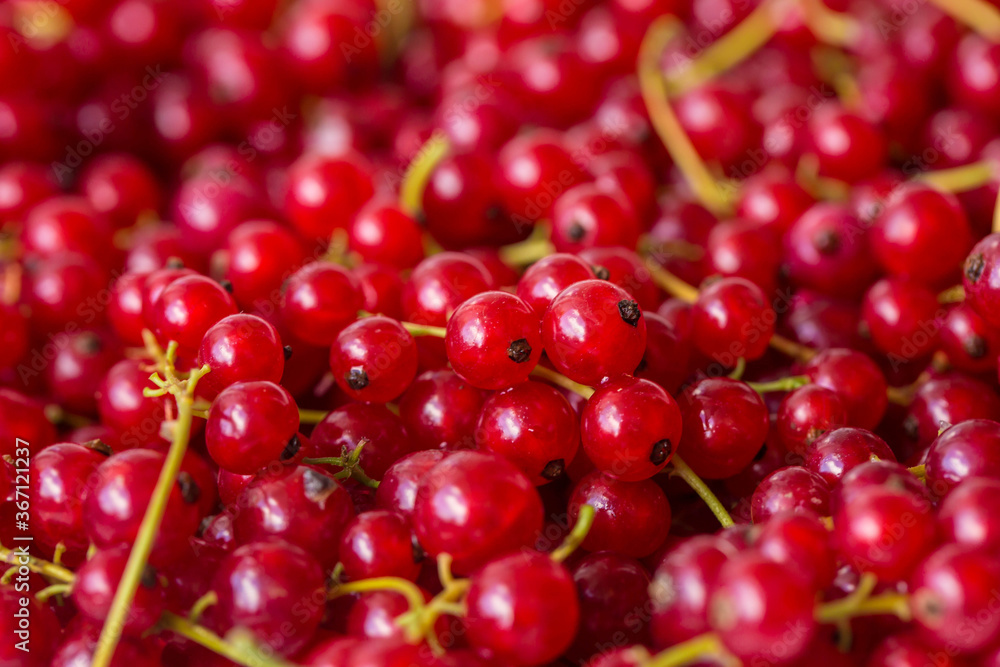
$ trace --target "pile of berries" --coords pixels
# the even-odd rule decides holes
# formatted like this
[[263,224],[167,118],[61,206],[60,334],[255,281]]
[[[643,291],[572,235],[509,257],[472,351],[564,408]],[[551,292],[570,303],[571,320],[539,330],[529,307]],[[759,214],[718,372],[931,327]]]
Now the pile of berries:
[[823,667],[1000,667],[1000,124],[1000,0],[10,0],[0,5],[0,456],[0,667],[679,667],[685,665]]

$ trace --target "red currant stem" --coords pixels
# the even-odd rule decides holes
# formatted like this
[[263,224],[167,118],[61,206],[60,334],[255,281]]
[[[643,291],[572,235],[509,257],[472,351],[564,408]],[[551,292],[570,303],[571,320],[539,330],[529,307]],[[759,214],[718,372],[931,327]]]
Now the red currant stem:
[[214,591],[211,591],[201,596],[192,606],[188,613],[187,619],[192,623],[197,623],[207,609],[218,604],[219,600],[217,595]]
[[668,100],[667,86],[660,69],[660,57],[665,47],[681,28],[681,24],[674,16],[664,15],[655,20],[647,31],[641,43],[638,61],[638,76],[641,92],[652,124],[664,145],[688,182],[697,198],[708,208],[718,214],[727,214],[731,208],[730,193],[718,183],[690,141],[673,111]]
[[[211,370],[207,365],[192,372],[187,380],[176,385],[174,389],[178,412],[178,416],[173,432],[173,440],[140,527],[95,650],[92,667],[108,667],[121,636],[127,614],[139,585],[164,514],[170,493],[176,481],[190,437],[194,396],[196,385],[199,379]],[[177,344],[171,342],[166,355],[165,374],[172,379],[176,379],[173,370],[173,360]]]
[[17,567],[22,566],[27,567],[30,571],[38,573],[51,580],[62,583],[72,583],[75,579],[74,573],[65,567],[28,555],[22,554],[0,546],[0,561]]
[[654,241],[645,236],[639,243],[640,252],[649,256],[659,262],[664,259],[673,258],[695,261],[702,259],[705,254],[705,249],[696,244],[679,239],[664,241]]
[[159,627],[164,630],[168,630],[208,649],[238,664],[248,667],[290,667],[290,663],[270,657],[270,651],[256,647],[249,638],[240,637],[238,631],[233,632],[229,641],[201,626],[197,625],[186,619],[166,611],[160,619]]
[[926,469],[924,464],[920,464],[915,466],[908,468],[909,472],[918,478],[921,482],[925,482],[926,478]]
[[793,6],[789,0],[765,0],[739,23],[714,42],[692,61],[680,68],[676,74],[668,73],[666,85],[672,96],[681,95],[710,81],[751,56],[771,39]]
[[769,346],[801,362],[807,362],[816,355],[816,351],[809,347],[786,338],[775,333],[769,341]]
[[1000,41],[1000,12],[986,0],[929,0],[934,5],[957,21],[966,25],[980,34],[994,42]]
[[830,9],[820,0],[806,0],[802,3],[805,14],[805,22],[810,31],[820,40],[825,43],[841,47],[848,47],[855,44],[860,34],[860,28],[857,21],[848,14],[837,12]]
[[414,158],[409,164],[403,177],[400,189],[400,205],[411,215],[415,216],[422,210],[422,196],[434,168],[445,156],[449,149],[449,143],[445,134],[442,130],[436,130],[431,136],[420,148]]
[[942,304],[959,303],[963,302],[965,298],[964,287],[961,285],[956,285],[946,289],[938,294],[938,302]]
[[503,263],[513,267],[521,267],[529,265],[555,252],[555,248],[549,239],[550,233],[549,225],[540,223],[536,225],[532,235],[523,241],[499,248],[499,257]]
[[594,391],[592,388],[573,381],[561,374],[544,366],[538,365],[531,371],[531,375],[537,377],[557,386],[577,394],[588,399],[593,395]]
[[1000,232],[1000,195],[998,195],[995,205],[994,210],[991,230],[994,234]]
[[928,184],[937,189],[954,193],[972,190],[987,184],[994,178],[995,171],[993,162],[988,160],[983,160],[969,164],[942,170],[924,172],[913,179],[919,182]]
[[9,305],[14,305],[19,301],[22,289],[23,279],[23,268],[21,264],[10,257],[11,262],[4,267],[2,276],[0,279],[0,302]]
[[746,383],[759,394],[763,394],[775,392],[789,392],[806,385],[811,382],[810,376],[802,375],[797,376],[791,376],[767,382],[750,382]]
[[319,424],[329,413],[330,411],[318,410],[299,409],[300,423],[309,424]]
[[697,288],[689,284],[670,272],[663,268],[651,256],[647,266],[655,283],[661,288],[669,294],[687,303],[693,303],[697,300],[699,292]]
[[685,481],[706,504],[724,528],[732,526],[734,522],[723,504],[699,476],[675,453],[671,460],[672,467],[671,476],[678,476]]
[[[416,337],[425,336],[444,338],[446,334],[446,328],[442,327],[420,324],[404,321],[399,321],[399,324],[404,328],[412,335]],[[375,314],[363,310],[358,312],[359,318],[370,317]]]
[[735,368],[727,376],[732,379],[739,380],[743,377],[744,371],[745,373],[746,363],[745,358],[741,357],[737,360]]
[[353,450],[348,453],[346,445],[342,449],[341,457],[332,457],[310,458],[303,459],[303,463],[319,465],[332,465],[343,468],[333,476],[338,479],[352,478],[361,483],[372,488],[378,488],[380,482],[369,477],[360,466],[359,462],[362,450],[368,443],[368,439],[361,439]]
[[640,663],[642,667],[680,667],[699,661],[703,658],[711,656],[724,656],[726,653],[718,637],[713,633],[705,633],[675,645],[655,655]]
[[448,588],[454,585],[456,580],[452,572],[453,557],[447,553],[440,553],[436,559],[437,571],[439,580],[444,588]]
[[41,602],[45,602],[52,597],[58,595],[64,595],[70,593],[73,585],[65,583],[57,583],[47,587],[35,594],[36,599]]
[[842,181],[825,177],[819,176],[819,161],[816,155],[811,153],[806,153],[800,159],[796,167],[795,180],[816,199],[822,200],[845,201],[849,198],[850,186]]
[[12,579],[14,575],[18,573],[19,567],[17,566],[12,566],[6,570],[0,578],[0,585],[6,586],[10,584]]
[[578,517],[573,529],[566,537],[563,541],[561,545],[550,554],[550,558],[556,562],[562,563],[582,544],[592,527],[596,513],[594,507],[588,504],[585,504],[580,507]]
[[67,549],[63,541],[59,541],[55,547],[53,555],[53,563],[57,565],[62,565],[62,556],[66,553]]
[[851,596],[818,606],[815,613],[816,620],[821,623],[830,624],[855,617],[879,615],[894,615],[907,622],[910,618],[908,595],[903,593],[885,593],[880,595],[859,600],[855,599]]
[[349,252],[348,248],[349,238],[347,230],[343,228],[337,228],[332,232],[328,248],[323,258],[324,260],[342,265],[349,265]]
[[410,606],[411,610],[422,609],[425,605],[422,591],[411,581],[397,577],[376,577],[335,585],[328,591],[328,598],[332,599],[352,594],[379,591],[393,591],[405,596]]

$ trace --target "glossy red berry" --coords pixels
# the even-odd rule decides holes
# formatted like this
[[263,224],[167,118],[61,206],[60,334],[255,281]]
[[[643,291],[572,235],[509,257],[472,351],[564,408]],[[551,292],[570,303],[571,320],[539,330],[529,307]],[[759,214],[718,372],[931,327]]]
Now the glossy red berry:
[[43,449],[32,456],[30,463],[30,478],[37,485],[31,501],[32,520],[31,527],[35,537],[52,549],[61,541],[70,553],[82,553],[87,549],[89,542],[84,532],[83,507],[96,476],[98,467],[106,460],[108,453],[99,446],[91,447],[67,443],[60,443]]
[[966,302],[970,306],[988,323],[994,327],[1000,326],[1000,280],[1000,234],[990,234],[981,240],[972,248],[963,265],[963,275],[962,280]]
[[374,193],[369,167],[360,155],[350,154],[344,157],[337,158],[315,155],[305,155],[289,167],[288,188],[284,206],[286,215],[304,239],[329,239],[334,229],[347,228],[353,216]]
[[505,459],[493,454],[463,451],[449,455],[426,473],[418,486],[413,513],[413,525],[420,544],[431,557],[448,552],[454,559],[455,570],[470,573],[490,560],[532,544],[542,525],[542,505],[538,494],[528,478]]
[[422,231],[416,221],[398,205],[375,199],[363,207],[354,218],[349,227],[349,247],[367,262],[373,262],[404,270],[414,268],[424,257]]
[[445,342],[448,359],[456,373],[478,388],[496,390],[508,388],[526,380],[540,358],[542,351],[542,340],[539,331],[539,318],[529,305],[515,295],[498,291],[490,291],[472,297],[459,306],[448,321]]
[[164,441],[160,436],[160,425],[166,418],[166,399],[161,397],[146,397],[143,393],[146,388],[155,389],[143,364],[138,361],[125,359],[112,366],[101,383],[98,396],[98,411],[102,422],[116,434],[121,448],[149,447]]
[[693,307],[693,334],[695,343],[701,352],[727,367],[733,367],[739,358],[751,361],[763,356],[774,330],[776,316],[760,287],[742,278],[723,278],[709,284],[702,289]]
[[[115,454],[102,463],[97,469],[96,482],[84,500],[82,517],[87,536],[97,547],[107,549],[134,543],[165,459],[165,455],[148,449],[134,449]],[[154,564],[167,564],[188,550],[188,538],[194,535],[200,520],[197,502],[202,492],[188,473],[181,472],[171,489],[163,519],[154,542],[151,560]]]
[[830,532],[817,515],[801,511],[774,514],[762,525],[753,545],[757,551],[770,560],[783,564],[796,575],[803,576],[808,586],[815,590],[823,590],[833,582],[837,565]]
[[939,509],[938,518],[945,539],[963,545],[980,549],[985,552],[996,553],[1000,547],[1000,516],[997,511],[1000,506],[1000,480],[977,477],[971,477],[960,482],[942,502]]
[[579,446],[579,418],[563,394],[554,388],[539,382],[527,381],[489,397],[483,405],[476,427],[475,436],[477,448],[501,455],[515,465],[537,485],[545,484],[561,476],[577,454]]
[[378,403],[384,403],[396,399],[411,383],[416,375],[418,362],[417,348],[413,337],[398,321],[385,317],[376,316],[362,319],[341,330],[333,344],[330,355],[330,367],[334,378],[343,391],[356,400]]
[[633,372],[641,360],[646,340],[646,325],[638,304],[626,291],[606,281],[586,280],[572,285],[564,290],[552,301],[542,320],[542,338],[548,358],[558,370],[571,379],[582,384],[593,386],[604,380]]
[[764,443],[770,427],[768,411],[759,394],[743,382],[726,378],[708,378],[700,381],[686,388],[679,401],[683,427],[680,443],[685,462],[702,478],[713,479],[728,478],[746,468],[757,455]]
[[932,508],[927,500],[908,491],[887,486],[868,485],[851,492],[849,499],[844,496],[833,514],[834,536],[839,554],[843,560],[863,572],[871,572],[881,579],[892,581],[905,578],[934,545],[935,527]]
[[159,341],[176,341],[182,350],[193,351],[198,349],[206,332],[223,318],[236,313],[236,307],[230,294],[219,284],[204,276],[187,276],[175,280],[165,287],[154,304],[154,312],[156,331]]
[[740,659],[748,662],[756,659],[788,662],[804,652],[816,631],[811,590],[803,587],[802,581],[787,575],[787,566],[767,559],[759,554],[747,553],[732,559],[723,566],[710,603],[710,623],[728,650]]
[[[21,650],[14,641],[4,643],[0,648],[0,664],[22,667],[48,667],[65,663],[59,663],[57,657],[50,664],[50,659],[57,650],[61,633],[59,620],[50,606],[37,600],[32,596],[23,595],[27,591],[18,591],[15,586],[5,585],[0,587],[0,611],[6,618],[11,619],[8,626],[12,633],[25,630],[28,634],[30,651]],[[17,618],[18,613],[27,616],[26,627],[22,627],[21,619]],[[35,639],[41,639],[36,644]],[[90,664],[87,662],[75,664]]]
[[305,550],[326,568],[332,568],[338,560],[338,548],[343,531],[354,516],[354,510],[349,493],[331,475],[306,466],[298,466],[262,473],[245,488],[246,505],[234,519],[237,542],[244,544],[278,538]]
[[418,448],[418,444],[411,439],[400,419],[383,405],[364,403],[349,403],[328,414],[313,430],[307,455],[311,457],[340,457],[344,451],[351,453],[364,442],[359,461],[361,467],[371,478],[380,479],[395,462]]
[[972,308],[966,304],[960,304],[950,310],[944,320],[939,336],[940,348],[946,355],[952,366],[967,373],[975,374],[995,371],[997,358],[1000,357],[1000,332],[994,327],[990,325]]
[[198,363],[208,365],[212,370],[199,381],[198,390],[209,399],[236,382],[259,381],[280,382],[283,373],[286,353],[277,329],[267,321],[254,315],[236,314],[223,318],[209,329],[201,341],[198,353]]
[[685,541],[669,551],[657,567],[649,589],[649,595],[652,605],[651,630],[655,647],[666,648],[709,631],[708,609],[709,597],[716,584],[720,571],[729,558],[735,554],[735,550],[724,540],[708,536],[698,536]]
[[[210,618],[215,619],[223,628],[242,627],[251,632],[260,642],[282,655],[294,654],[310,642],[321,620],[326,597],[323,572],[318,562],[303,550],[278,540],[245,545],[237,549],[221,563],[215,575],[212,587],[219,597],[219,605],[210,611]],[[275,628],[283,628],[287,631],[275,632]]]
[[904,431],[912,440],[915,447],[922,448],[930,444],[940,433],[943,425],[956,424],[970,420],[1000,420],[1000,399],[990,385],[961,374],[952,373],[929,380],[918,389],[903,422]]
[[864,225],[845,205],[822,203],[814,206],[804,213],[790,228],[784,238],[785,254],[789,277],[795,284],[827,294],[852,298],[863,292],[876,274],[877,269]]
[[627,556],[642,558],[654,552],[665,540],[670,527],[671,509],[663,490],[651,480],[625,482],[606,475],[599,471],[593,471],[577,483],[570,495],[569,502],[570,523],[575,523],[581,508],[585,504],[593,507],[595,511],[594,524],[581,546],[589,551],[612,551]]
[[846,110],[836,103],[829,103],[816,109],[808,121],[808,137],[810,148],[817,156],[821,175],[852,183],[872,177],[884,167],[887,150],[887,141],[876,127],[858,115]]
[[595,278],[595,272],[591,265],[576,256],[565,253],[554,253],[539,260],[527,268],[517,284],[517,295],[532,307],[539,317],[543,315],[548,306],[557,295],[572,284]]
[[[71,592],[73,602],[83,617],[92,623],[99,625],[106,619],[129,557],[129,547],[123,547],[115,549],[100,550],[85,562],[77,572]],[[123,632],[129,635],[138,636],[150,629],[158,620],[166,605],[166,589],[162,586],[154,569],[147,565],[124,622]]]
[[293,274],[284,285],[280,310],[283,323],[293,336],[313,345],[324,346],[331,344],[342,329],[357,319],[358,311],[363,307],[363,297],[358,280],[349,272],[333,262],[317,261],[304,266]]
[[675,452],[681,436],[681,412],[673,398],[658,385],[647,380],[626,377],[609,382],[599,387],[585,405],[581,415],[581,442],[588,458],[600,470],[622,481],[635,481],[647,479],[663,469]]
[[953,646],[964,652],[978,651],[994,644],[1000,636],[1000,618],[991,610],[995,604],[995,593],[1000,583],[1000,566],[993,555],[970,547],[948,544],[928,556],[915,570],[909,581],[910,607],[917,625],[935,642]]
[[400,577],[414,581],[420,572],[423,553],[415,543],[409,524],[401,515],[385,510],[372,510],[358,515],[346,527],[342,535],[339,547],[339,557],[348,578],[352,580],[386,576]]
[[830,506],[830,490],[825,480],[819,475],[801,466],[789,466],[778,470],[767,476],[755,490],[751,499],[751,512],[754,523],[764,523],[777,513],[797,511],[811,512],[819,516],[828,516]]
[[281,386],[269,381],[236,382],[217,396],[210,409],[205,435],[208,450],[214,461],[225,470],[240,474],[252,474],[272,463],[290,459],[298,452],[299,442],[294,440],[299,426],[298,409],[292,396]]
[[826,431],[848,425],[848,413],[838,393],[816,384],[810,384],[794,390],[785,397],[779,407],[776,430],[782,446],[788,452],[804,456],[813,442]]
[[390,510],[410,520],[417,499],[417,490],[427,473],[449,454],[441,450],[416,451],[401,458],[389,468],[382,479],[376,492],[376,506],[381,509]]
[[437,326],[444,326],[452,312],[470,297],[492,288],[492,282],[489,272],[480,261],[462,254],[447,252],[434,255],[424,260],[414,269],[404,287],[402,298],[404,319],[415,323]]
[[634,635],[636,641],[648,641],[649,631],[647,624],[639,622],[635,610],[645,608],[648,603],[650,576],[645,567],[637,560],[611,552],[607,551],[586,555],[571,568],[580,604],[580,627],[573,645],[568,653],[585,657],[602,653],[606,647],[615,643],[615,638]]
[[400,416],[408,433],[419,449],[472,449],[475,444],[474,435],[479,413],[486,397],[486,392],[471,385],[450,370],[431,370],[418,376],[399,400]]
[[246,306],[263,302],[274,308],[280,302],[282,282],[307,261],[307,251],[305,245],[293,231],[274,222],[255,220],[242,223],[229,233],[226,246],[229,259],[225,275],[232,285],[234,299],[241,305]]
[[860,352],[841,348],[835,348],[821,351],[806,364],[804,371],[815,384],[833,391],[837,394],[847,413],[847,422],[853,426],[868,429],[874,429],[882,419],[888,403],[886,378],[872,359]]
[[466,601],[468,610],[466,618],[470,643],[479,650],[487,651],[507,665],[542,665],[558,657],[572,642],[579,620],[579,604],[573,579],[562,565],[554,562],[545,555],[526,551],[493,561],[472,577]]
[[972,477],[985,477],[1000,480],[1000,423],[986,419],[970,419],[946,428],[934,441],[928,449],[924,461],[928,488],[937,496],[944,496],[963,480]]
[[821,476],[833,487],[851,470],[864,463],[877,460],[895,462],[895,456],[885,441],[873,433],[864,429],[849,427],[832,429],[818,437],[807,447],[805,455],[805,467]]

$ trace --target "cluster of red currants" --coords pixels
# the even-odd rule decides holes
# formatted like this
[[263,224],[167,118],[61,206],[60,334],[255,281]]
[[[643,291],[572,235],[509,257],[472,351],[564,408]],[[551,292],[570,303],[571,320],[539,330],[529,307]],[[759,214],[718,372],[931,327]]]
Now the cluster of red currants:
[[0,6],[0,557],[1,667],[558,667],[788,666],[1000,667],[1000,125],[1000,0],[746,0],[10,0]]

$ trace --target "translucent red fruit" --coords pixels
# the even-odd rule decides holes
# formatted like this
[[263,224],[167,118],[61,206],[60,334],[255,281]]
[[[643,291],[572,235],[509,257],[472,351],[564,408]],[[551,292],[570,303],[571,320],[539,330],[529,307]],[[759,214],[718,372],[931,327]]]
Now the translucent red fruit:
[[393,511],[410,521],[416,501],[418,488],[426,474],[450,453],[438,450],[426,450],[412,453],[401,458],[391,466],[383,477],[376,492],[375,503],[378,508]]
[[542,346],[538,317],[531,307],[517,296],[505,292],[489,291],[472,297],[459,306],[448,321],[445,342],[448,359],[456,373],[478,388],[495,390],[507,388],[526,380],[542,355]]
[[755,458],[763,445],[770,427],[768,411],[759,394],[743,382],[727,378],[708,378],[687,387],[679,400],[683,429],[680,443],[685,461],[700,477],[711,479],[723,479],[736,474],[748,466]]
[[205,434],[207,448],[214,461],[225,470],[240,474],[252,474],[272,463],[292,458],[298,451],[299,441],[292,442],[298,430],[299,424],[298,408],[292,396],[281,386],[269,381],[236,382],[217,396],[210,409]]
[[421,570],[422,551],[416,548],[408,522],[401,515],[385,510],[372,510],[358,515],[347,526],[342,535],[339,550],[339,557],[344,566],[344,573],[352,580],[386,576],[400,577],[414,581]]
[[551,386],[539,382],[527,381],[502,392],[494,393],[484,403],[476,426],[475,437],[478,448],[498,454],[514,464],[537,485],[545,484],[561,476],[576,455],[579,445],[579,418],[563,394]]
[[30,478],[37,485],[31,501],[32,521],[31,527],[35,537],[52,549],[60,542],[72,553],[86,551],[89,542],[84,531],[83,505],[89,493],[99,465],[105,461],[107,454],[99,449],[68,443],[60,443],[43,449],[32,456],[30,462]]
[[738,658],[748,663],[754,660],[770,660],[780,664],[791,661],[805,651],[817,628],[814,618],[814,589],[804,588],[801,580],[787,575],[787,565],[769,560],[758,554],[746,553],[730,560],[723,566],[710,602],[710,623],[727,649]]
[[412,268],[424,258],[422,230],[416,221],[397,204],[376,199],[364,206],[353,219],[349,228],[349,247],[366,261],[385,265],[404,270]]
[[980,549],[985,552],[996,553],[1000,548],[1000,480],[978,477],[971,477],[958,484],[940,505],[938,517],[945,540]]
[[924,460],[927,486],[936,496],[944,496],[965,479],[971,477],[985,477],[1000,480],[1000,423],[989,419],[971,419],[947,428],[937,437],[928,449]]
[[809,512],[788,512],[774,515],[761,526],[753,545],[763,555],[773,561],[784,564],[797,575],[802,576],[810,587],[821,591],[833,582],[837,567],[837,563],[829,529],[818,516]]
[[360,466],[371,478],[380,479],[395,462],[418,448],[419,443],[410,438],[401,420],[384,405],[352,402],[330,412],[314,429],[311,435],[307,456],[314,457],[337,457],[353,452],[364,442],[359,459]]
[[722,567],[735,551],[726,541],[710,536],[698,536],[685,541],[669,551],[656,568],[649,590],[649,595],[652,606],[651,629],[655,647],[666,648],[709,631],[708,610],[709,598]]
[[595,278],[594,269],[579,257],[565,253],[554,253],[539,260],[527,268],[517,284],[517,295],[532,307],[540,318],[548,306],[557,295],[572,284]]
[[153,307],[157,337],[161,342],[176,341],[182,350],[194,351],[198,349],[206,332],[223,318],[236,312],[236,307],[230,294],[219,284],[205,276],[185,276],[173,281],[163,289]]
[[468,610],[466,618],[469,641],[473,646],[494,656],[505,664],[526,666],[543,665],[555,659],[567,649],[576,633],[579,617],[579,604],[573,579],[564,567],[542,554],[527,552],[493,561],[472,577],[466,603]]
[[343,328],[357,319],[358,311],[363,307],[364,299],[360,285],[355,277],[345,269],[331,262],[317,261],[306,265],[293,274],[284,285],[280,309],[283,322],[293,336],[313,345],[323,346],[330,345]]
[[229,234],[226,247],[229,258],[226,277],[232,284],[234,297],[239,304],[246,306],[257,303],[265,303],[273,310],[281,300],[280,288],[286,277],[304,263],[307,257],[306,246],[292,230],[271,221],[249,221],[241,224]]
[[410,385],[416,374],[418,362],[417,346],[412,335],[397,321],[386,317],[376,316],[361,319],[342,330],[333,343],[330,355],[330,367],[334,378],[343,391],[356,400],[378,403],[393,401]]
[[[99,550],[77,570],[71,593],[74,605],[87,620],[97,625],[104,623],[112,606],[112,601],[125,569],[131,551],[127,546],[115,549]],[[156,571],[147,565],[143,571],[141,580],[124,621],[123,632],[128,635],[137,636],[150,629],[158,620],[166,605],[166,591],[158,579]]]
[[934,545],[936,536],[933,508],[925,498],[897,487],[866,485],[851,492],[849,499],[845,497],[833,513],[834,537],[840,558],[862,572],[871,572],[882,580],[893,581],[905,578]]
[[585,405],[581,415],[581,441],[588,458],[597,468],[620,480],[633,481],[647,479],[663,469],[675,452],[681,436],[681,412],[673,398],[661,387],[648,380],[625,377],[605,384],[598,388]]
[[994,555],[966,546],[946,545],[933,553],[916,568],[909,581],[910,607],[917,625],[936,643],[955,647],[964,652],[973,652],[992,646],[1000,636],[1000,617],[994,612],[996,595],[1000,581],[1000,567]]
[[199,347],[198,362],[209,366],[212,370],[200,380],[197,386],[200,393],[211,399],[228,386],[240,381],[269,381],[275,383],[280,382],[284,368],[285,353],[279,333],[268,321],[254,315],[236,314],[225,317],[207,331]]
[[789,466],[772,472],[761,482],[751,497],[751,513],[754,523],[764,523],[777,513],[804,511],[821,516],[828,516],[830,506],[830,490],[825,480],[819,475],[801,466]]
[[566,655],[586,657],[603,652],[619,638],[634,635],[636,641],[648,642],[649,632],[648,623],[636,623],[635,610],[644,608],[648,604],[650,576],[643,564],[635,559],[607,551],[585,555],[571,567],[580,605],[580,627],[573,645]]
[[790,392],[783,400],[778,409],[777,434],[784,449],[788,452],[804,456],[810,444],[828,430],[848,425],[848,414],[840,395],[829,389],[815,384],[809,384]]
[[576,252],[589,247],[621,246],[627,248],[635,248],[640,232],[640,225],[632,208],[621,193],[605,191],[595,184],[583,184],[570,189],[557,199],[552,209],[552,242],[558,252]]
[[693,308],[693,338],[700,351],[726,367],[732,367],[740,357],[748,361],[757,359],[763,355],[774,332],[776,315],[760,288],[743,278],[724,278],[710,283],[701,290]]
[[907,362],[920,359],[930,354],[935,348],[940,327],[946,313],[943,307],[939,304],[935,293],[923,285],[901,279],[884,279],[872,284],[862,302],[861,315],[867,332],[878,349],[888,355],[896,368]]
[[419,449],[471,449],[475,446],[474,433],[479,414],[487,393],[471,385],[450,370],[432,370],[423,373],[416,378],[399,401],[400,416],[408,433],[414,440]]
[[858,115],[846,110],[836,103],[830,103],[822,106],[813,113],[808,122],[808,138],[811,149],[818,159],[819,173],[824,176],[852,183],[874,176],[884,167],[887,155],[887,142],[882,133],[872,124]]
[[[134,544],[165,460],[165,454],[146,449],[133,449],[113,455],[99,466],[96,474],[97,480],[84,500],[83,521],[87,537],[101,549]],[[163,519],[154,542],[151,560],[157,564],[169,563],[189,550],[188,540],[196,532],[200,519],[197,502],[202,492],[190,476],[182,472],[170,490]]]
[[615,479],[599,471],[594,471],[585,477],[574,487],[569,499],[570,522],[575,524],[582,505],[589,505],[595,509],[595,515],[593,525],[582,545],[588,551],[609,551],[637,558],[643,558],[653,553],[666,539],[670,527],[671,509],[664,491],[652,480],[626,482]]
[[633,372],[641,360],[646,341],[646,325],[637,302],[624,290],[606,281],[586,280],[572,285],[561,292],[551,303],[542,320],[541,331],[546,353],[556,369],[574,381],[591,386],[599,384],[604,378],[612,378]]
[[988,323],[994,327],[1000,327],[1000,234],[990,234],[981,240],[972,248],[963,265],[963,285],[966,302]]
[[[0,645],[0,664],[22,667],[48,667],[59,663],[49,661],[58,647],[61,630],[59,621],[51,606],[19,591],[13,586],[0,586],[0,611],[8,620],[8,624],[13,640],[19,624],[18,613],[26,613],[29,620],[30,651],[23,650],[17,646],[20,641],[8,641]],[[90,664],[88,661],[75,664]]]
[[510,463],[497,455],[480,452],[464,451],[449,455],[426,473],[418,486],[413,513],[413,525],[421,546],[432,558],[446,552],[453,557],[455,570],[466,573],[473,571],[490,560],[532,544],[542,526],[543,508],[538,494],[528,478]]
[[452,312],[471,297],[492,288],[492,280],[489,272],[479,260],[460,253],[442,252],[425,259],[414,269],[404,287],[402,298],[404,319],[415,323],[437,326],[444,326]]
[[858,428],[839,428],[825,432],[808,446],[805,456],[805,465],[809,470],[822,476],[831,486],[835,486],[850,470],[864,463],[875,460],[895,461],[895,456],[883,439],[869,431]]
[[972,246],[972,235],[964,213],[958,201],[951,195],[923,186],[910,186],[891,201],[876,220],[870,231],[872,249],[881,266],[891,275],[907,278],[929,285],[936,285],[954,274],[955,268]]
[[839,204],[822,203],[814,206],[807,211],[793,224],[784,237],[786,262],[790,279],[796,284],[831,295],[853,297],[864,291],[876,273],[876,266],[870,248],[866,228],[847,207]]
[[325,568],[332,568],[338,560],[338,548],[343,532],[355,514],[350,495],[344,487],[329,474],[306,466],[295,466],[260,473],[245,489],[246,507],[241,507],[234,523],[238,542],[243,544],[279,538],[308,552]]
[[[260,642],[282,655],[291,655],[305,647],[311,640],[322,618],[326,597],[323,571],[318,562],[302,550],[279,540],[244,545],[237,549],[222,562],[214,578],[212,588],[220,598],[217,607],[211,609],[210,617],[226,630],[233,627],[244,627]],[[288,631],[275,632],[277,627]]]
[[334,229],[347,228],[353,216],[372,195],[374,191],[369,166],[360,155],[350,154],[344,157],[329,157],[317,155],[304,155],[289,167],[287,192],[284,205],[285,214],[304,239],[329,239]]
[[872,359],[858,351],[841,348],[835,348],[821,351],[807,363],[804,371],[814,383],[837,393],[847,412],[847,420],[851,425],[866,429],[874,429],[882,419],[888,404],[886,378]]

